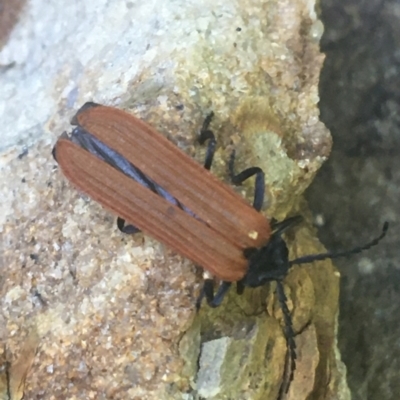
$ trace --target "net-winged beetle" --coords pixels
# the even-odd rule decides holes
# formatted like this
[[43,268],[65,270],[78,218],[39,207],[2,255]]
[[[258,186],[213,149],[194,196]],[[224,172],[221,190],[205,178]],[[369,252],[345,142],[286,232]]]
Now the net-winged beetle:
[[281,389],[286,392],[294,375],[296,354],[292,321],[283,287],[283,281],[292,266],[330,258],[342,257],[361,252],[375,245],[385,236],[388,226],[386,221],[380,235],[365,245],[343,252],[330,252],[300,257],[289,261],[287,246],[281,235],[302,220],[300,216],[291,217],[281,222],[269,222],[260,212],[264,197],[264,173],[259,167],[251,167],[238,174],[234,173],[234,152],[229,160],[229,173],[232,181],[236,186],[255,175],[255,193],[252,207],[233,190],[210,173],[216,142],[213,132],[209,129],[212,113],[205,120],[199,138],[200,143],[208,142],[205,164],[201,166],[153,128],[127,112],[114,108],[87,102],[76,114],[71,123],[76,126],[69,136],[65,133],[59,138],[53,150],[53,154],[62,171],[72,184],[118,216],[117,224],[119,229],[126,233],[134,233],[140,230],[162,242],[219,278],[222,282],[215,295],[213,279],[206,279],[196,305],[199,309],[203,297],[211,307],[219,306],[232,283],[236,281],[238,293],[242,293],[245,287],[257,287],[274,280],[277,285],[277,295],[283,312],[289,357],[288,372]]

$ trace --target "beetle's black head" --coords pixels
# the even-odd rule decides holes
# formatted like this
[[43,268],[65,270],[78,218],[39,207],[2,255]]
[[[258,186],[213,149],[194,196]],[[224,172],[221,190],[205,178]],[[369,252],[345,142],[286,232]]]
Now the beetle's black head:
[[258,249],[254,248],[246,249],[245,255],[248,260],[248,270],[241,282],[244,286],[255,287],[261,286],[269,281],[280,280],[284,278],[288,272],[290,266],[288,258],[288,249],[286,244],[279,233],[276,233],[271,236],[269,243]]
[[248,260],[248,270],[241,282],[242,286],[256,287],[261,286],[270,281],[281,280],[286,276],[291,265],[288,259],[288,249],[286,243],[282,238],[282,234],[295,225],[301,222],[302,218],[299,216],[295,216],[278,223],[272,221],[272,226],[274,231],[268,243],[264,246],[260,248],[249,248],[244,251],[244,255]]

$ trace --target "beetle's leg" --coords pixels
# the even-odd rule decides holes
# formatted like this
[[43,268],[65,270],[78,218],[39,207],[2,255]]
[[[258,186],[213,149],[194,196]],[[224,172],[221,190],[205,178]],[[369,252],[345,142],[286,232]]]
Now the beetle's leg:
[[231,179],[233,184],[239,185],[249,178],[256,174],[255,181],[255,190],[254,195],[253,206],[257,211],[261,210],[264,200],[265,188],[265,177],[264,173],[262,169],[258,167],[251,167],[235,175],[234,169],[235,155],[235,151],[233,151],[230,157],[228,166]]
[[224,297],[229,289],[232,283],[230,282],[222,281],[218,289],[216,294],[214,296],[214,283],[213,279],[205,279],[203,287],[199,296],[196,302],[196,309],[199,310],[201,306],[201,303],[204,297],[205,297],[209,306],[214,308],[220,306]]
[[120,217],[118,217],[117,220],[117,226],[120,231],[126,234],[134,234],[140,232],[140,229],[139,229],[133,225],[125,225],[125,223],[126,221]]
[[275,236],[281,235],[287,231],[289,229],[303,221],[303,217],[299,215],[295,216],[284,219],[283,221],[278,222],[274,219],[272,224],[270,220],[270,224]]
[[296,344],[294,338],[295,335],[293,329],[292,323],[292,319],[287,304],[287,298],[284,292],[283,282],[277,279],[277,292],[278,298],[283,314],[284,321],[285,327],[284,332],[287,344],[287,357],[285,363],[283,379],[282,384],[280,390],[280,394],[287,393],[291,382],[293,380],[294,372],[296,368]]
[[212,112],[208,114],[203,123],[198,140],[200,144],[204,144],[208,139],[209,141],[207,147],[206,156],[204,164],[204,169],[205,167],[208,171],[211,167],[216,147],[216,141],[214,133],[208,128],[214,115],[214,113]]
[[242,280],[238,281],[236,283],[237,294],[242,295],[244,291],[245,287],[245,285],[244,285]]
[[213,280],[211,279],[204,279],[203,284],[203,286],[198,297],[196,301],[196,310],[199,311],[201,304],[203,300],[206,295],[206,292],[209,292],[210,288],[207,287],[210,286],[211,286],[211,291],[213,291]]

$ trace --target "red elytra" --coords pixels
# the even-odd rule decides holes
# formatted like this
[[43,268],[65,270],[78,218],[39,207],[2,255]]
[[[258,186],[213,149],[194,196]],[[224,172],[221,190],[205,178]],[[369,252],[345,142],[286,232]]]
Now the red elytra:
[[63,173],[74,186],[88,195],[110,211],[136,226],[145,233],[165,244],[178,253],[186,257],[221,279],[232,282],[240,280],[247,271],[247,261],[242,253],[245,248],[259,247],[267,243],[271,233],[269,222],[263,215],[258,212],[231,188],[219,180],[207,170],[149,125],[130,114],[115,108],[88,103],[81,108],[71,122],[81,127],[109,147],[115,150],[194,213],[198,218],[194,217],[119,171],[63,136],[58,139],[55,148],[56,159]]

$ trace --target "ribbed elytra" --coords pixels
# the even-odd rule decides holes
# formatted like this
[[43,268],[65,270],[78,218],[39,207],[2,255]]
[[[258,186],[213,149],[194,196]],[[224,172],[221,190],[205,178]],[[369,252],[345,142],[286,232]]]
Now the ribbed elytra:
[[242,293],[245,287],[257,287],[272,281],[277,282],[277,295],[283,311],[288,354],[279,397],[288,391],[295,369],[296,349],[292,321],[283,287],[283,281],[293,265],[355,254],[374,246],[385,236],[389,224],[385,221],[381,234],[365,245],[341,252],[330,252],[300,257],[294,260],[288,260],[288,250],[282,234],[303,220],[300,216],[291,217],[281,222],[269,222],[260,212],[264,197],[264,173],[259,167],[251,167],[238,174],[234,173],[234,152],[229,161],[229,172],[233,183],[238,185],[254,175],[256,180],[254,201],[252,207],[233,190],[210,173],[216,142],[213,132],[209,129],[212,113],[205,120],[199,136],[200,143],[209,142],[204,167],[200,165],[145,122],[122,110],[87,102],[77,113],[71,123],[77,127],[68,135],[64,133],[58,140],[53,150],[53,154],[63,173],[75,187],[84,192],[118,217],[117,222],[118,228],[125,233],[133,233],[139,230],[155,238],[219,278],[222,282],[215,295],[213,279],[207,278],[196,305],[199,310],[203,297],[211,307],[219,306],[232,283],[236,281],[238,294]]

